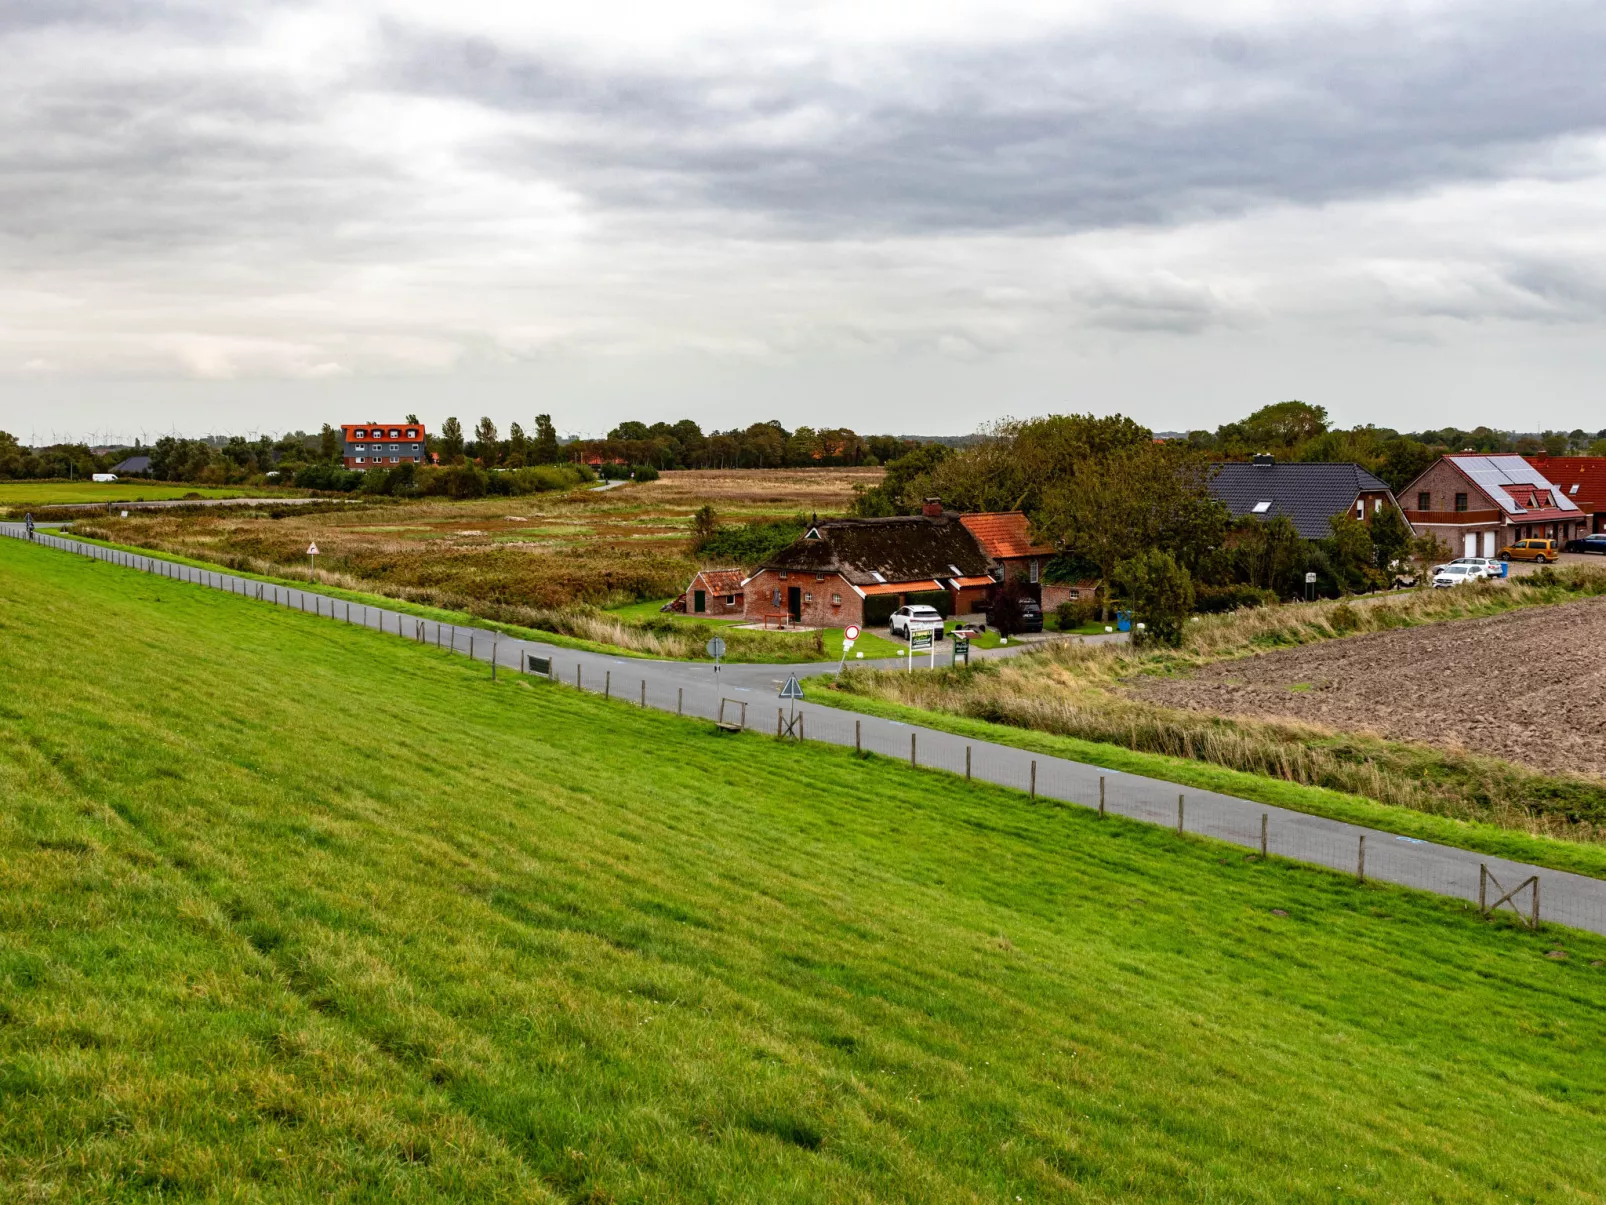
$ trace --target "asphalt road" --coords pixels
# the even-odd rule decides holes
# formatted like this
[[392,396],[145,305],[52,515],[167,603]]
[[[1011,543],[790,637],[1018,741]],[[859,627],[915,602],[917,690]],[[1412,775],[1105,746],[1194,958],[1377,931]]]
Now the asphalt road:
[[[1606,934],[1606,881],[1550,870],[1131,774],[955,736],[941,731],[776,697],[789,676],[796,675],[806,691],[809,677],[837,670],[836,662],[798,666],[738,665],[657,661],[572,650],[332,599],[312,589],[287,588],[103,548],[40,531],[35,543],[261,601],[454,651],[497,666],[497,672],[535,672],[530,658],[541,658],[552,680],[633,703],[707,720],[719,718],[755,731],[829,742],[1027,792],[1040,801],[1098,807],[1115,814],[1225,841],[1255,851],[1264,832],[1269,853],[1353,874],[1475,902],[1479,897],[1481,864],[1495,877],[1486,896],[1490,902],[1531,877],[1537,877],[1541,919]],[[855,663],[855,667],[901,668],[912,673],[903,658]],[[0,524],[0,535],[26,538],[21,524]],[[1527,914],[1533,897],[1524,889],[1515,900]],[[732,763],[739,762],[742,744],[732,742]]]

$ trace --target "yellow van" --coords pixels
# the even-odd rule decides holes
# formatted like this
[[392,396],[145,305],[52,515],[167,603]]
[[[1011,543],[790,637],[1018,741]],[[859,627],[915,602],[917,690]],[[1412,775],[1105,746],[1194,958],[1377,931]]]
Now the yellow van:
[[1518,541],[1499,552],[1499,559],[1509,561],[1533,561],[1542,564],[1558,560],[1559,553],[1557,541],[1549,539],[1527,539]]

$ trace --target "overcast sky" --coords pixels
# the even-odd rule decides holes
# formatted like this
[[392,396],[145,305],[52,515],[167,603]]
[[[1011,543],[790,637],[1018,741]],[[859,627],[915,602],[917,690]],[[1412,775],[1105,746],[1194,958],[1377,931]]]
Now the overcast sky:
[[1606,428],[1606,5],[1596,3],[939,3],[521,4],[368,0],[300,4],[8,0],[0,8],[0,427],[36,439],[267,430],[417,413],[524,422],[548,410],[562,432],[600,433],[624,417],[851,426],[861,431],[960,432],[1004,414],[1121,410],[1158,429],[1212,426],[1285,397],[1322,403],[1345,425]]

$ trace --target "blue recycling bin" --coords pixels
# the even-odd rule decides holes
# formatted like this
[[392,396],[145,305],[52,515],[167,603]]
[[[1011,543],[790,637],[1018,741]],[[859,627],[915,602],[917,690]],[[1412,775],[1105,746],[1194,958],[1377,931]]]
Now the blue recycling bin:
[[1131,611],[1118,611],[1116,618],[1116,627],[1119,632],[1130,632],[1132,625]]

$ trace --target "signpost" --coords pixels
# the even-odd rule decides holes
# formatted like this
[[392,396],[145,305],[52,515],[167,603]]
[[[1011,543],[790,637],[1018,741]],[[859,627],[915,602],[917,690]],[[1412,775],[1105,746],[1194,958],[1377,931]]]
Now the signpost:
[[309,544],[308,552],[309,560],[309,579],[315,581],[315,558],[319,551],[315,542]]
[[843,651],[841,660],[839,664],[839,673],[843,670],[847,656],[860,633],[860,628],[856,625],[849,625],[844,629],[843,640]]
[[719,707],[720,695],[719,681],[720,665],[720,660],[726,650],[726,642],[721,638],[716,636],[707,641],[705,648],[707,653],[714,659],[714,679],[716,706]]
[[911,623],[909,627],[910,636],[909,667],[911,671],[915,655],[920,652],[927,652],[930,656],[930,666],[935,669],[935,634],[942,624],[915,624]]
[[968,667],[970,654],[971,639],[975,633],[971,628],[957,628],[952,634],[953,641],[952,660],[952,665],[957,668],[962,662]]
[[1315,585],[1317,578],[1317,573],[1308,571],[1305,575],[1306,595],[1306,601],[1314,601]]
[[796,675],[792,674],[788,678],[779,693],[778,697],[789,701],[790,713],[786,729],[787,736],[794,734],[797,725],[796,702],[804,697],[803,691]]

